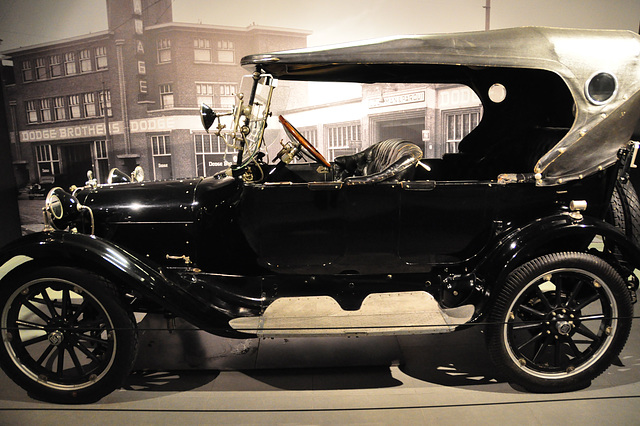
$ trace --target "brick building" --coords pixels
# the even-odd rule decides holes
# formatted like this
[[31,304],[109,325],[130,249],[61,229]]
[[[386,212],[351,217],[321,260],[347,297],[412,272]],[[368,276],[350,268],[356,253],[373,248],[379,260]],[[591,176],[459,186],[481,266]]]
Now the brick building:
[[205,102],[217,108],[230,108],[242,76],[247,73],[238,65],[242,56],[252,53],[306,47],[307,31],[253,26],[242,28],[172,22],[171,0],[107,0],[108,30],[2,52],[13,61],[13,77],[5,77],[6,103],[14,165],[19,186],[53,175],[59,185],[85,182],[87,170],[93,170],[100,182],[104,182],[110,168],[118,167],[129,173],[138,163],[142,166],[150,179],[164,179],[209,174],[224,167],[224,149],[203,132],[199,121],[198,104]]

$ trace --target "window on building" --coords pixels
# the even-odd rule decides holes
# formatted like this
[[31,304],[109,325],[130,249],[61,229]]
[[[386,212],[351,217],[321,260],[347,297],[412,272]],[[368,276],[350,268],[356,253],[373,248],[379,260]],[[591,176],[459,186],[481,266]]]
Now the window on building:
[[80,59],[80,72],[84,73],[92,71],[92,67],[91,54],[89,49],[84,49],[86,50],[81,50],[79,55]]
[[444,112],[445,132],[445,153],[453,153],[458,152],[458,143],[476,127],[480,119],[480,114],[479,110],[469,111],[465,111]]
[[107,142],[106,140],[95,140],[94,143],[94,157],[96,162],[95,167],[96,173],[94,177],[100,182],[106,181],[107,177],[108,177],[109,167],[108,159]]
[[54,119],[57,121],[65,120],[66,118],[66,112],[64,100],[64,97],[57,97],[55,98],[54,99]]
[[361,123],[344,123],[336,125],[327,126],[327,141],[329,157],[329,161],[333,160],[337,157],[343,155],[349,155],[355,153],[360,149],[362,142]]
[[220,103],[219,107],[222,108],[232,109],[235,103],[236,85],[232,84],[222,84],[219,89],[220,97]]
[[80,96],[78,95],[72,95],[68,97],[69,107],[69,115],[71,119],[80,118],[82,117],[81,113],[80,104]]
[[204,62],[208,63],[212,62],[210,42],[208,39],[203,39],[197,38],[199,39],[194,39],[194,58],[195,62]]
[[57,147],[47,144],[45,145],[40,145],[36,146],[36,160],[37,158],[39,176],[43,176],[60,175],[60,164]]
[[103,91],[98,93],[99,99],[99,115],[104,117],[105,105],[108,117],[112,116],[111,101],[110,90],[105,90]]
[[106,47],[102,46],[100,47],[96,47],[95,50],[96,70],[101,70],[106,69],[108,68]]
[[217,136],[209,134],[196,134],[194,137],[194,147],[196,163],[196,170],[197,176],[209,176],[222,169],[229,166],[230,159],[225,159],[226,145],[223,139]]
[[214,100],[214,84],[210,83],[196,83],[196,88],[197,104],[198,106],[204,103],[211,107],[215,107]]
[[235,63],[234,45],[232,41],[218,41],[217,46],[217,58],[218,62],[225,63]]
[[26,104],[27,122],[30,123],[37,123],[38,121],[38,115],[36,106],[36,102],[37,101],[33,100],[31,101],[27,101]]
[[170,148],[169,141],[170,139],[169,135],[163,135],[159,136],[151,136],[152,148],[152,152],[153,156],[170,155]]
[[173,92],[171,84],[164,84],[159,86],[160,97],[161,103],[161,108],[165,109],[174,107],[174,99]]
[[33,81],[33,76],[32,65],[30,61],[26,60],[22,62],[22,72],[23,82]]
[[62,76],[62,71],[61,56],[59,55],[53,55],[49,57],[49,62],[50,74],[52,78]]
[[77,73],[76,62],[76,57],[75,52],[69,52],[64,55],[64,59],[65,63],[64,62],[65,70],[65,75],[73,75]]
[[158,63],[167,63],[171,62],[171,40],[166,38],[157,40],[157,57]]
[[52,121],[51,106],[51,104],[50,99],[41,99],[40,101],[40,105],[41,117],[43,122],[48,122]]
[[46,59],[44,58],[39,58],[37,59],[36,60],[36,79],[38,80],[42,80],[47,78],[47,74],[46,67],[47,69]]
[[93,117],[97,115],[96,109],[95,98],[95,93],[86,93],[82,95],[84,117]]

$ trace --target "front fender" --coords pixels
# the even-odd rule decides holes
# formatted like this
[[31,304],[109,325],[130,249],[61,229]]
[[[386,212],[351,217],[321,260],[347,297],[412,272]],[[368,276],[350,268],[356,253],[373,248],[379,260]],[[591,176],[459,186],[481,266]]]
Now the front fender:
[[55,231],[32,234],[17,240],[4,247],[0,255],[0,285],[10,278],[12,273],[20,273],[19,269],[44,264],[67,264],[90,270],[107,278],[124,291],[133,293],[157,304],[175,315],[182,317],[204,330],[231,337],[238,333],[225,331],[228,327],[229,316],[213,305],[187,290],[188,286],[177,281],[179,278],[170,279],[157,267],[144,261],[115,244],[98,237],[82,234]]
[[497,245],[479,265],[477,269],[477,274],[485,278],[488,283],[493,283],[490,288],[504,281],[510,272],[520,265],[536,257],[553,252],[564,251],[585,251],[593,239],[598,236],[615,246],[621,256],[621,260],[631,265],[631,269],[640,267],[640,249],[617,228],[601,220],[586,216],[579,220],[574,219],[567,214],[559,214],[554,216],[539,219],[523,227],[512,230],[502,237]]

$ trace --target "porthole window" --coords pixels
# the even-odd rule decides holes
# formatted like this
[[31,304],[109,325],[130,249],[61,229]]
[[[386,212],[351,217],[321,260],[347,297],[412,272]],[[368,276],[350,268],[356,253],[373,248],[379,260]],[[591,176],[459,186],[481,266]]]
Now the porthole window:
[[489,88],[488,93],[489,98],[492,102],[496,103],[500,103],[504,101],[506,97],[506,90],[505,86],[499,83],[495,83]]
[[605,72],[598,72],[591,77],[586,83],[585,92],[586,96],[590,102],[596,105],[602,105],[611,99],[617,90],[617,80],[612,74]]

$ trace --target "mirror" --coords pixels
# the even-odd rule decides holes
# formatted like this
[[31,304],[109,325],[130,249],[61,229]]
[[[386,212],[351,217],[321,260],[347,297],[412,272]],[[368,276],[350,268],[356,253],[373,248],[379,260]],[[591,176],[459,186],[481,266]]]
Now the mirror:
[[217,115],[212,108],[202,102],[200,110],[201,114],[201,121],[203,126],[206,131],[212,126],[217,117]]

